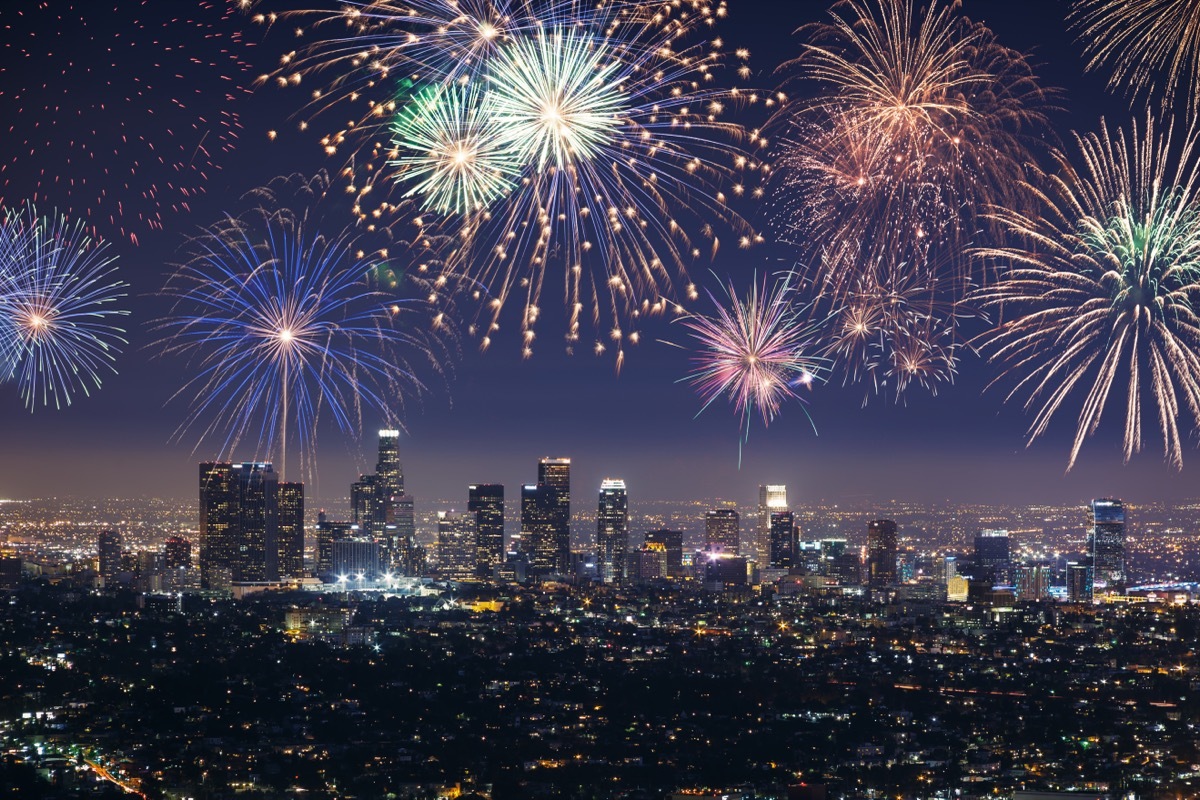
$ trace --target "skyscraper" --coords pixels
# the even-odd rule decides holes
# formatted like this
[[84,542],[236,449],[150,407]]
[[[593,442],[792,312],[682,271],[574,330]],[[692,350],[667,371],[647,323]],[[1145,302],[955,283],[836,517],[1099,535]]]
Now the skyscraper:
[[414,501],[405,493],[404,476],[399,456],[399,430],[385,429],[379,431],[378,454],[375,474],[363,475],[351,486],[351,504],[354,522],[359,525],[362,535],[369,536],[380,543],[386,568],[399,570],[407,574],[414,574],[415,567],[412,562],[415,545]]
[[104,587],[110,588],[116,585],[117,574],[121,571],[122,549],[122,538],[117,531],[105,531],[99,534],[98,543],[99,576],[103,579]]
[[469,486],[469,493],[467,510],[475,519],[477,535],[477,567],[479,574],[483,577],[491,576],[494,569],[504,561],[504,486],[499,484],[477,484]]
[[985,530],[978,531],[974,540],[974,577],[979,580],[990,581],[994,584],[1007,584],[1011,577],[1010,537],[1007,530]]
[[522,486],[521,501],[521,547],[533,571],[540,575],[565,574],[569,563],[569,542],[563,532],[561,506],[557,490],[550,485],[540,484]]
[[758,524],[747,542],[742,545],[741,554],[756,561],[761,565],[768,565],[770,557],[770,514],[775,511],[784,511],[788,510],[786,485],[759,485]]
[[738,553],[740,530],[740,517],[735,508],[721,508],[708,511],[705,515],[705,547],[710,550],[715,547],[719,547],[730,553]]
[[283,578],[304,576],[304,484],[296,482],[279,482],[278,487],[278,531],[277,535],[278,557],[278,577]]
[[[270,462],[208,462],[200,464],[200,564],[202,585],[209,588],[228,588],[231,583],[274,581],[280,578],[281,556],[289,564],[294,564],[294,550],[280,554],[280,484]],[[301,555],[303,536],[303,484],[283,484],[288,516],[287,546],[294,548],[296,531],[299,530]]]
[[770,566],[780,568],[790,568],[796,564],[797,541],[798,537],[793,514],[789,511],[783,510],[770,512],[770,545],[769,562]]
[[868,524],[867,564],[868,584],[873,587],[890,585],[897,582],[898,546],[896,522],[884,519],[874,521]]
[[1123,588],[1126,580],[1125,563],[1125,515],[1123,503],[1120,499],[1105,498],[1092,501],[1093,528],[1089,536],[1094,588],[1115,591]]
[[600,487],[597,521],[598,576],[603,583],[614,583],[624,580],[628,546],[628,502],[625,481],[617,479],[604,479]]
[[461,515],[438,511],[438,574],[446,580],[465,581],[472,580],[476,575],[478,563],[478,553],[476,523],[472,515],[468,514]]
[[556,537],[564,555],[563,567],[569,562],[570,538],[571,491],[570,472],[571,459],[567,458],[556,458],[544,457],[539,461],[538,476],[538,485],[552,488],[556,493],[557,498]]

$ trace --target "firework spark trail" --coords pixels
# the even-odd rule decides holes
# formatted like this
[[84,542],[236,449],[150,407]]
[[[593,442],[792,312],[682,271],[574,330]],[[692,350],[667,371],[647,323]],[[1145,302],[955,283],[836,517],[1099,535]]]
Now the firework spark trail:
[[797,304],[793,273],[778,275],[769,286],[766,275],[759,286],[757,278],[743,299],[730,283],[725,299],[708,296],[716,309],[712,315],[690,314],[678,319],[694,342],[693,372],[684,379],[697,391],[703,403],[702,411],[721,398],[727,398],[740,418],[744,441],[748,436],[751,419],[757,414],[767,426],[777,417],[786,401],[804,399],[798,389],[821,379],[827,368],[826,360],[816,354],[817,327],[806,319],[803,307]]
[[1085,440],[1097,432],[1112,394],[1125,394],[1124,455],[1126,462],[1143,447],[1143,406],[1156,413],[1166,461],[1181,469],[1184,436],[1195,432],[1200,415],[1200,320],[1195,309],[1200,297],[1200,161],[1195,127],[1176,140],[1173,121],[1157,128],[1148,112],[1144,125],[1112,130],[1103,122],[1099,132],[1075,137],[1081,161],[1078,169],[1060,154],[1057,174],[1035,173],[1029,184],[1039,186],[1039,207],[1025,213],[1001,209],[995,217],[1015,239],[1013,245],[980,250],[976,255],[1004,269],[1002,281],[980,291],[978,300],[1004,320],[979,340],[1015,383],[1007,398],[1025,394],[1024,408],[1035,413],[1028,434],[1030,443],[1044,434],[1060,409],[1083,396],[1068,466],[1073,467]]
[[331,239],[305,229],[305,220],[286,210],[260,210],[214,224],[193,242],[193,256],[169,282],[166,292],[177,300],[173,316],[160,324],[168,335],[167,352],[188,356],[196,372],[175,396],[192,398],[192,412],[176,434],[199,428],[198,448],[210,437],[221,437],[220,453],[232,455],[246,439],[256,444],[259,454],[279,455],[282,472],[289,437],[297,437],[301,470],[310,477],[315,469],[315,437],[322,414],[328,414],[344,433],[360,431],[364,409],[378,411],[391,423],[395,406],[423,388],[405,356],[430,354],[424,338],[400,327],[396,318],[404,309],[392,297],[369,287],[365,277],[377,269],[373,259],[356,256],[348,233]]
[[7,340],[0,348],[0,367],[18,383],[27,407],[70,405],[79,393],[89,397],[92,387],[101,388],[104,373],[115,371],[114,358],[126,341],[112,318],[129,313],[112,305],[125,295],[126,284],[115,278],[115,259],[106,243],[91,239],[82,220],[72,223],[62,215],[41,216],[31,204],[8,212],[0,226],[0,335]]
[[[725,15],[724,4],[697,0],[653,7],[624,0],[586,8],[568,1],[537,8],[522,2],[472,2],[461,6],[423,0],[407,8],[384,2],[350,4],[339,14],[316,15],[315,31],[340,18],[346,33],[320,40],[290,56],[272,78],[284,86],[318,78],[323,85],[312,93],[314,108],[329,109],[350,101],[367,102],[367,112],[321,141],[330,155],[346,147],[355,155],[344,173],[364,222],[389,225],[397,208],[387,198],[389,188],[424,204],[418,225],[453,238],[436,300],[456,295],[470,299],[480,311],[468,331],[489,347],[510,301],[519,298],[521,347],[529,356],[551,268],[562,269],[562,297],[568,313],[566,344],[573,350],[587,321],[597,333],[595,352],[614,346],[619,366],[626,342],[638,341],[637,321],[672,308],[678,285],[691,298],[688,264],[720,246],[715,222],[732,231],[742,247],[761,239],[728,205],[729,196],[760,191],[745,183],[768,170],[750,151],[765,144],[758,135],[721,118],[731,104],[775,104],[775,98],[717,86],[715,78],[722,63],[719,39],[688,45],[688,36]],[[418,118],[395,91],[413,85],[417,94],[440,90],[447,104],[427,104],[429,114]],[[493,155],[477,163],[470,157],[483,151]]]
[[1157,91],[1161,91],[1164,107],[1171,107],[1179,96],[1184,98],[1189,116],[1194,116],[1200,101],[1200,6],[1191,0],[1074,0],[1069,17],[1070,26],[1083,46],[1088,70],[1111,69],[1107,87],[1127,95],[1132,100],[1146,100]]
[[[40,0],[0,5],[0,25],[12,50],[0,68],[0,111],[4,115],[7,159],[0,163],[0,203],[32,201],[136,242],[140,233],[161,229],[169,214],[188,210],[194,197],[202,193],[211,173],[220,168],[220,156],[235,147],[240,124],[235,100],[247,92],[237,82],[247,67],[236,7],[228,0],[198,0],[190,3],[132,0],[105,3],[100,0]],[[116,35],[110,30],[112,17],[124,20]]]

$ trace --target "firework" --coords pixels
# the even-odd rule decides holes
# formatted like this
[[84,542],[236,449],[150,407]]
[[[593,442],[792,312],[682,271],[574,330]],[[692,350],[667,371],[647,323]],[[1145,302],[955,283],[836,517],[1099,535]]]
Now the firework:
[[406,106],[393,123],[394,148],[396,155],[388,164],[409,187],[406,196],[421,195],[424,209],[447,214],[466,214],[483,209],[512,190],[517,172],[517,157],[501,139],[494,115],[475,88],[457,85],[428,89]]
[[1030,442],[1043,435],[1059,410],[1082,399],[1067,469],[1074,465],[1085,439],[1096,433],[1113,392],[1125,394],[1124,455],[1127,461],[1142,447],[1144,407],[1157,414],[1166,460],[1181,468],[1183,437],[1195,431],[1200,414],[1200,324],[1194,309],[1200,300],[1200,169],[1196,129],[1173,141],[1171,123],[1158,130],[1147,114],[1147,123],[1112,132],[1103,122],[1098,133],[1076,137],[1082,165],[1077,170],[1061,155],[1058,174],[1036,173],[1030,181],[1044,187],[1039,207],[1028,212],[1002,211],[996,216],[1018,244],[979,251],[979,256],[1004,268],[1002,281],[980,292],[980,301],[1004,320],[981,339],[991,358],[1017,380],[1007,398],[1026,394],[1025,408],[1035,413],[1028,433]]
[[1133,98],[1148,96],[1158,89],[1162,91],[1165,105],[1170,106],[1182,95],[1190,115],[1197,109],[1198,91],[1197,80],[1200,75],[1200,7],[1190,0],[1075,0],[1069,17],[1070,25],[1083,45],[1088,69],[1111,68],[1108,86]]
[[[233,100],[244,92],[236,83],[246,67],[241,58],[242,44],[233,0],[200,0],[196,2],[43,0],[35,3],[8,3],[0,7],[0,25],[4,30],[9,56],[0,68],[0,105],[5,121],[6,163],[0,163],[0,203],[18,196],[92,222],[134,240],[146,229],[161,229],[166,213],[187,209],[217,166],[218,156],[234,147],[239,123]],[[122,19],[120,31],[114,36],[112,19]]]
[[259,453],[278,454],[281,471],[286,468],[288,438],[298,439],[301,469],[310,476],[315,468],[314,449],[318,421],[326,414],[346,433],[360,430],[364,409],[379,411],[392,423],[394,406],[423,388],[404,356],[409,353],[429,354],[424,339],[399,327],[402,305],[391,296],[369,287],[366,276],[379,273],[374,259],[356,256],[348,235],[328,239],[306,229],[304,219],[284,210],[260,210],[214,224],[193,242],[193,256],[174,276],[166,291],[177,299],[174,315],[161,325],[169,335],[167,351],[189,356],[196,374],[176,395],[193,398],[191,415],[178,432],[199,428],[201,442],[219,435],[222,454],[232,454],[245,440],[257,446]]
[[129,313],[113,306],[125,295],[126,284],[115,279],[115,260],[106,243],[91,240],[82,222],[70,223],[63,215],[40,216],[31,204],[8,213],[0,226],[0,319],[0,370],[17,381],[28,408],[70,405],[77,394],[90,395],[91,389],[101,387],[103,374],[116,371],[112,364],[125,340],[122,330],[112,324],[113,318]]
[[[1020,187],[1031,141],[1047,127],[1047,98],[1022,54],[1000,45],[987,27],[963,17],[955,1],[935,0],[924,6],[914,0],[843,0],[834,6],[829,21],[810,26],[802,55],[789,65],[791,81],[816,90],[812,98],[789,105],[777,119],[787,132],[779,160],[779,200],[784,233],[810,256],[827,241],[853,241],[862,249],[856,264],[865,268],[883,256],[896,256],[919,268],[936,249],[940,258],[953,258],[959,271],[967,266],[960,253],[987,221],[982,212],[991,206],[1020,207],[1028,203],[1029,193]],[[841,286],[850,290],[857,275],[852,269]]]
[[573,350],[586,323],[599,332],[592,348],[598,353],[615,346],[618,365],[642,318],[670,309],[679,295],[695,296],[686,278],[690,263],[719,247],[718,223],[746,247],[761,240],[727,205],[728,195],[749,192],[744,183],[767,170],[749,151],[765,143],[756,135],[722,118],[732,104],[775,103],[750,92],[716,87],[723,61],[718,40],[689,46],[688,35],[724,15],[724,6],[696,0],[653,7],[623,0],[584,9],[576,3],[471,2],[453,4],[424,0],[403,8],[385,2],[348,4],[338,15],[317,16],[315,30],[340,17],[346,26],[342,35],[325,37],[291,57],[274,78],[285,85],[333,74],[313,95],[316,109],[363,100],[368,108],[342,130],[321,139],[330,154],[347,148],[355,155],[344,173],[363,220],[384,225],[397,211],[380,186],[420,200],[426,212],[416,221],[455,242],[444,261],[441,295],[467,298],[480,309],[469,329],[488,348],[510,302],[522,303],[519,326],[524,354],[530,354],[551,269],[562,270],[561,295],[568,310],[565,339]]
[[699,393],[705,409],[719,399],[726,398],[740,417],[743,430],[748,434],[750,421],[757,414],[766,426],[777,417],[786,401],[802,399],[798,388],[808,386],[826,371],[825,360],[815,355],[816,327],[805,321],[802,307],[797,305],[793,274],[780,275],[770,286],[765,276],[760,287],[757,280],[743,300],[730,284],[726,301],[709,296],[716,310],[712,316],[691,314],[678,319],[695,342],[694,370],[686,379]]
[[900,403],[911,386],[920,386],[935,396],[941,383],[953,383],[963,343],[959,330],[962,319],[971,315],[961,303],[945,299],[936,269],[913,269],[907,264],[885,259],[857,276],[852,290],[822,299],[821,307],[833,306],[826,336],[826,354],[843,376],[843,385],[865,385],[864,406],[873,393],[880,394],[890,387],[895,400]]

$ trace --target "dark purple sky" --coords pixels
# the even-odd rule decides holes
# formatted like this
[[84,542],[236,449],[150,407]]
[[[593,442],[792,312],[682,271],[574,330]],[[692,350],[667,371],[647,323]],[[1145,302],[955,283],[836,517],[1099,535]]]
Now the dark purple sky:
[[[816,390],[808,407],[820,435],[796,405],[768,429],[754,427],[738,468],[738,423],[730,410],[715,404],[695,420],[699,402],[688,387],[675,382],[688,372],[687,354],[657,340],[684,341],[683,331],[664,319],[645,324],[642,344],[631,350],[619,376],[608,357],[563,356],[553,344],[558,332],[549,330],[533,360],[521,360],[516,342],[503,340],[483,355],[466,339],[451,381],[407,412],[403,456],[410,489],[417,497],[463,498],[470,482],[501,482],[512,487],[534,480],[540,455],[568,455],[575,460],[575,493],[590,497],[603,476],[625,477],[632,499],[724,497],[749,502],[760,482],[786,482],[795,501],[858,498],[1016,502],[1073,501],[1110,494],[1135,502],[1196,496],[1197,452],[1189,446],[1182,474],[1163,465],[1158,442],[1150,435],[1148,452],[1122,464],[1119,420],[1106,425],[1086,444],[1075,471],[1063,474],[1074,420],[1068,407],[1047,436],[1025,450],[1023,436],[1028,420],[1017,405],[1004,406],[1001,390],[983,391],[994,370],[974,356],[966,356],[956,385],[943,386],[935,398],[915,389],[902,407],[877,396],[863,409],[861,388],[832,385]],[[123,277],[134,286],[129,349],[101,391],[65,410],[25,411],[13,385],[0,385],[0,497],[194,495],[195,462],[214,454],[170,439],[187,406],[166,401],[184,380],[180,361],[155,358],[158,347],[147,323],[163,312],[163,301],[150,295],[161,286],[186,234],[211,221],[243,193],[281,173],[333,168],[310,136],[268,144],[265,131],[289,126],[285,116],[303,97],[266,89],[237,106],[242,115],[241,144],[209,178],[207,196],[194,203],[192,213],[168,214],[166,230],[144,236],[139,248],[117,240]],[[1129,115],[1123,100],[1104,96],[1096,76],[1083,76],[1079,50],[1065,34],[1066,2],[965,0],[966,13],[990,22],[1005,44],[1032,51],[1044,83],[1064,87],[1066,111],[1056,116],[1060,132],[1094,127],[1103,112],[1116,121]],[[759,86],[775,85],[774,67],[796,51],[792,29],[821,15],[828,3],[729,0],[730,19],[718,29],[730,47],[749,46]],[[375,422],[368,422],[360,442],[327,430],[320,439],[317,497],[338,498],[357,472],[372,465]],[[713,269],[745,286],[754,270],[771,268],[764,255],[728,248]],[[256,72],[265,71],[290,43],[286,35],[273,35],[244,55]],[[701,270],[693,278],[715,289],[715,278]],[[11,59],[11,51],[0,47],[0,60]]]

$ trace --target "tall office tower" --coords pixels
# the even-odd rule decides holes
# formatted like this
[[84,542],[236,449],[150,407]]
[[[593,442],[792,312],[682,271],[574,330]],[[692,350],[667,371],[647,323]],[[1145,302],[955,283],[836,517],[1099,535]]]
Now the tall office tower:
[[475,579],[478,562],[477,534],[475,521],[470,514],[461,515],[438,511],[438,574],[446,580],[464,581]]
[[105,588],[115,586],[118,573],[121,571],[122,549],[122,538],[117,531],[105,531],[99,534],[98,545],[99,575],[103,580]]
[[1014,568],[1016,593],[1017,599],[1021,601],[1038,601],[1046,599],[1049,595],[1049,589],[1050,567],[1043,565],[1021,565]]
[[375,474],[363,475],[351,486],[352,519],[359,527],[362,535],[371,537],[380,543],[385,569],[395,569],[409,575],[416,574],[415,554],[416,550],[414,505],[412,497],[405,493],[404,475],[399,455],[399,430],[384,429],[379,431],[378,454]]
[[469,492],[467,510],[475,519],[477,534],[477,572],[482,577],[491,577],[494,569],[504,562],[504,486],[499,484],[479,484],[469,486]]
[[272,581],[278,579],[278,480],[271,464],[262,462],[231,463],[223,462],[200,463],[200,562],[202,585],[209,588],[228,588],[229,583]]
[[741,556],[755,560],[760,565],[768,565],[770,556],[770,514],[776,511],[786,511],[788,507],[785,485],[759,485],[758,524],[747,542],[741,545]]
[[740,515],[734,508],[720,508],[708,511],[705,515],[705,549],[711,550],[715,547],[719,547],[732,554],[738,552],[740,529]]
[[164,547],[164,566],[168,569],[190,568],[192,564],[191,553],[192,547],[190,541],[179,536],[171,536],[166,539]]
[[873,586],[885,586],[897,583],[898,548],[897,529],[895,521],[883,519],[868,523],[867,566],[868,585]]
[[674,578],[679,578],[683,576],[682,556],[683,552],[683,532],[666,529],[658,529],[646,533],[644,540],[647,546],[653,545],[656,549],[660,544],[665,553],[665,577]]
[[569,563],[569,546],[564,540],[561,522],[561,509],[557,491],[553,487],[541,484],[523,486],[521,494],[521,551],[528,560],[531,570],[537,575],[565,574]]
[[277,535],[278,557],[278,574],[280,578],[304,577],[304,484],[297,482],[279,482],[278,487],[278,530]]
[[1118,499],[1105,498],[1092,501],[1093,527],[1089,538],[1094,584],[1094,588],[1114,591],[1123,589],[1126,581],[1125,560],[1125,513],[1122,501]]
[[1092,601],[1094,596],[1094,574],[1092,565],[1069,562],[1066,571],[1068,599],[1072,602],[1088,603]]
[[376,476],[364,474],[359,476],[358,480],[351,484],[350,499],[352,514],[352,521],[360,527],[364,535],[374,536],[377,530],[381,536],[385,521],[384,514],[384,509],[381,503]]
[[570,468],[571,460],[567,458],[554,458],[544,457],[539,461],[538,474],[538,485],[552,488],[557,494],[557,529],[556,534],[558,545],[564,554],[563,572],[569,563],[570,541],[570,516],[571,512],[570,497]]
[[780,568],[788,568],[795,566],[798,536],[793,514],[789,511],[773,511],[770,515],[770,542],[769,562],[770,566]]
[[974,577],[978,580],[990,581],[994,584],[1007,584],[1011,578],[1010,536],[1007,530],[985,530],[978,531],[974,540]]
[[600,487],[597,520],[598,577],[604,583],[616,583],[624,580],[628,548],[628,502],[625,481],[617,479],[604,479]]

